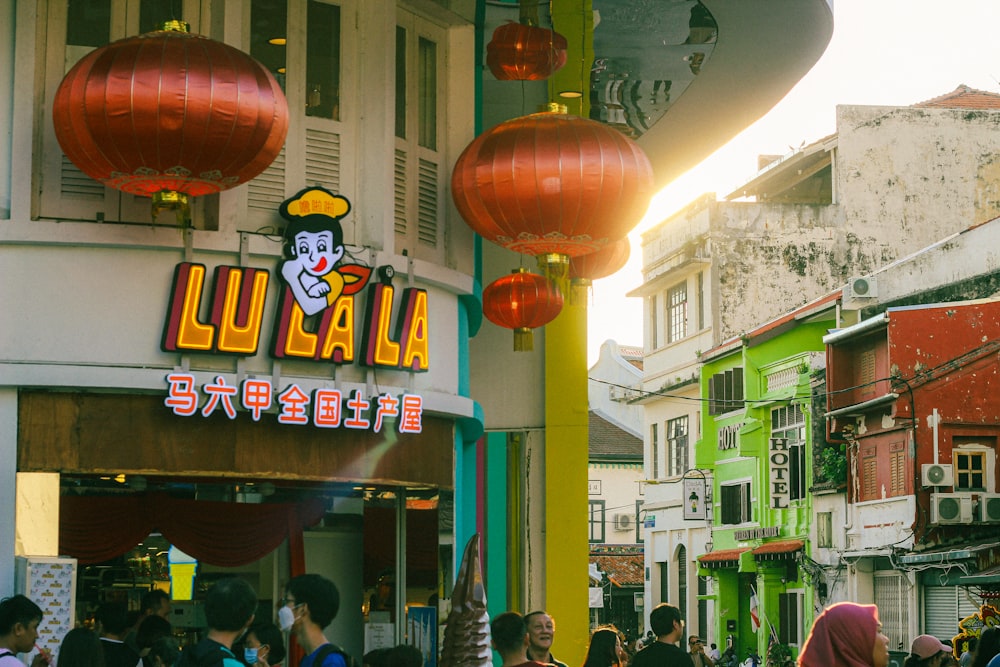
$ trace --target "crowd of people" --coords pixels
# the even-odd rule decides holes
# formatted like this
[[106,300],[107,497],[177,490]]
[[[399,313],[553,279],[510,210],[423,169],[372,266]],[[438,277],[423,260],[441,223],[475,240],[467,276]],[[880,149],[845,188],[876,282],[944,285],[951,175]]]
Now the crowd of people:
[[[288,656],[283,633],[290,633],[304,654],[295,667],[357,667],[353,658],[325,636],[324,629],[336,618],[340,605],[339,591],[333,582],[315,573],[293,577],[286,585],[277,613],[278,625],[268,619],[257,619],[258,597],[250,584],[238,577],[221,578],[206,593],[203,605],[207,627],[204,639],[188,646],[180,646],[169,620],[172,606],[169,594],[155,589],[144,596],[138,611],[130,615],[124,603],[108,602],[100,605],[94,615],[93,627],[78,627],[69,631],[62,640],[57,656],[58,667],[282,667]],[[43,618],[43,610],[24,594],[0,600],[0,667],[26,667],[17,654],[31,654],[30,667],[49,667],[53,658],[38,646],[38,627]],[[367,654],[364,661],[371,667],[422,667],[423,654],[410,645]]]
[[[207,591],[204,603],[207,631],[204,640],[181,649],[169,621],[171,598],[161,591],[152,591],[143,598],[140,611],[131,620],[123,604],[110,602],[100,606],[95,615],[95,628],[76,627],[64,636],[58,654],[58,667],[282,667],[287,655],[282,634],[289,631],[305,654],[295,667],[357,667],[351,657],[323,634],[340,610],[339,592],[334,583],[316,574],[306,574],[289,580],[278,610],[278,624],[256,618],[258,603],[256,592],[245,580],[235,577],[220,580]],[[623,633],[611,624],[592,631],[583,667],[723,667],[729,663],[714,643],[709,650],[698,634],[687,635],[687,650],[680,648],[687,631],[679,608],[662,602],[649,613],[650,634],[632,648]],[[828,607],[817,616],[797,658],[798,667],[889,667],[889,640],[883,633],[876,606],[842,601]],[[555,620],[543,610],[523,615],[511,611],[496,616],[490,624],[492,643],[504,667],[568,667],[551,653],[555,635]],[[32,600],[20,594],[0,601],[0,667],[26,667],[17,654],[32,654],[30,667],[48,667],[52,658],[37,646],[38,628],[44,613]],[[914,638],[902,667],[1000,667],[1000,627],[986,627],[958,658],[950,645],[927,633]],[[421,651],[411,645],[372,650],[363,657],[364,667],[421,667],[425,661]]]

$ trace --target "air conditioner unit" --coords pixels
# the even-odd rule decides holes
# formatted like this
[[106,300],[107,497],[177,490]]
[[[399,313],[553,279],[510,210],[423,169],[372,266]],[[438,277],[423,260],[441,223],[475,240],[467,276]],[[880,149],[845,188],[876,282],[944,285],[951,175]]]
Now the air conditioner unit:
[[950,487],[954,485],[953,468],[951,464],[943,464],[936,463],[932,464],[923,464],[921,467],[921,482],[924,487],[935,487],[946,486]]
[[983,523],[1000,523],[1000,494],[988,494],[984,493],[979,495],[979,499],[976,507],[975,516],[975,521]]
[[634,519],[632,515],[626,514],[616,514],[614,517],[614,528],[621,531],[630,530],[634,527]]
[[845,296],[850,299],[873,299],[878,297],[877,282],[873,277],[858,277],[850,280],[845,290]]
[[946,524],[967,524],[973,522],[972,499],[970,493],[931,493],[931,524],[941,525]]

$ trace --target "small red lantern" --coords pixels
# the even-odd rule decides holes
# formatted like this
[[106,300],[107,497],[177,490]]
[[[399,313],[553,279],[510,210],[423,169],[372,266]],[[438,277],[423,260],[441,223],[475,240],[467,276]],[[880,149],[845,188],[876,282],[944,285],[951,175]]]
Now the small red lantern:
[[165,29],[113,42],[86,55],[65,76],[53,100],[54,133],[67,157],[83,172],[106,185],[132,194],[154,197],[154,213],[160,208],[186,207],[186,197],[216,193],[252,179],[263,171],[281,151],[288,128],[288,106],[280,87],[265,67],[248,55],[228,45],[188,32],[184,22],[168,22]]
[[508,275],[501,277],[486,287],[483,292],[483,310],[485,317],[498,326],[514,330],[514,351],[529,351],[533,349],[532,329],[543,326],[553,320],[561,311],[563,304],[563,296],[555,286],[543,276],[531,273],[522,267]]
[[554,111],[533,114],[503,122],[480,135],[461,154],[452,173],[452,193],[456,205],[465,222],[484,238],[513,251],[537,256],[547,275],[558,279],[565,275],[569,258],[592,253],[626,236],[645,214],[654,189],[651,164],[645,154],[630,138],[600,122],[566,114],[564,106],[551,105]]
[[487,66],[498,80],[544,80],[564,66],[567,61],[567,39],[552,30],[526,24],[511,22],[500,26],[494,31],[492,39],[487,46]]
[[569,265],[569,275],[571,286],[570,299],[572,303],[584,303],[587,289],[592,285],[592,281],[610,276],[625,266],[630,255],[630,244],[627,236],[593,253],[571,258]]

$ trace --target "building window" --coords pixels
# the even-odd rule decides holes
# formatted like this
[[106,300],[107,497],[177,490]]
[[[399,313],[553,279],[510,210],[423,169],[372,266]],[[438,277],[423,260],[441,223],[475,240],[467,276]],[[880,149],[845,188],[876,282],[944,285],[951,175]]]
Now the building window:
[[677,605],[683,615],[687,615],[687,575],[688,567],[686,551],[686,547],[682,545],[677,548],[678,595]]
[[673,343],[687,336],[687,285],[685,281],[667,290],[667,343]]
[[906,495],[907,463],[906,451],[890,451],[890,481],[889,496],[895,496]]
[[605,542],[605,500],[591,500],[589,503],[589,543],[601,543]]
[[659,320],[658,311],[658,295],[654,295],[648,298],[649,310],[649,321],[650,349],[655,350],[660,346],[660,339],[658,333],[659,329],[658,324]]
[[706,320],[705,316],[706,312],[704,281],[704,272],[699,272],[696,279],[697,301],[697,326],[699,331],[703,330],[706,325]]
[[635,504],[635,512],[636,520],[635,525],[636,543],[641,545],[644,541],[644,516],[642,512],[644,501],[637,500]]
[[708,387],[709,391],[709,415],[720,415],[743,407],[743,370],[740,366],[714,375],[710,378]]
[[954,491],[986,491],[986,452],[966,452],[953,450],[953,457],[955,481]]
[[682,475],[688,468],[688,416],[684,415],[667,421],[666,426],[667,452],[667,476]]
[[751,485],[749,481],[733,484],[720,485],[721,515],[721,524],[739,524],[749,522],[751,518]]
[[341,59],[340,48],[341,20],[340,7],[322,2],[310,1],[307,7],[306,36],[306,74],[305,107],[307,116],[336,120],[340,120],[340,75]]
[[656,423],[651,424],[650,441],[650,448],[651,470],[652,475],[651,479],[659,479],[658,450],[658,424]]
[[[806,433],[805,416],[801,405],[794,404],[773,409],[771,413],[772,429],[772,441],[776,439],[784,439],[788,457],[787,468],[788,497],[791,501],[805,499],[806,491],[806,471],[805,438]],[[772,482],[780,481],[772,478]],[[772,466],[776,465],[772,459]]]
[[877,458],[875,454],[875,447],[867,449],[862,456],[861,501],[873,500],[877,499],[877,490],[878,486],[877,481]]
[[802,598],[802,592],[779,593],[779,642],[790,645],[799,645],[801,640]]

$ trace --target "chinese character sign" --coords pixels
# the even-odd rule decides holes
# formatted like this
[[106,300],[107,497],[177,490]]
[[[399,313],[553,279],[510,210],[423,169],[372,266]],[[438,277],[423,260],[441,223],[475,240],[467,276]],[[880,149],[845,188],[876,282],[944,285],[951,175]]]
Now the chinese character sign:
[[237,417],[237,404],[256,421],[274,405],[277,409],[277,422],[287,425],[310,425],[321,428],[341,428],[381,432],[391,420],[399,433],[422,433],[422,397],[414,394],[393,395],[386,393],[367,397],[360,391],[352,391],[348,396],[336,389],[323,388],[307,393],[296,384],[289,385],[275,396],[270,381],[265,379],[246,379],[238,386],[228,384],[223,376],[219,375],[199,388],[193,375],[189,373],[172,373],[167,375],[168,391],[164,404],[178,416],[189,417],[199,413],[205,418],[219,411],[231,420]]

